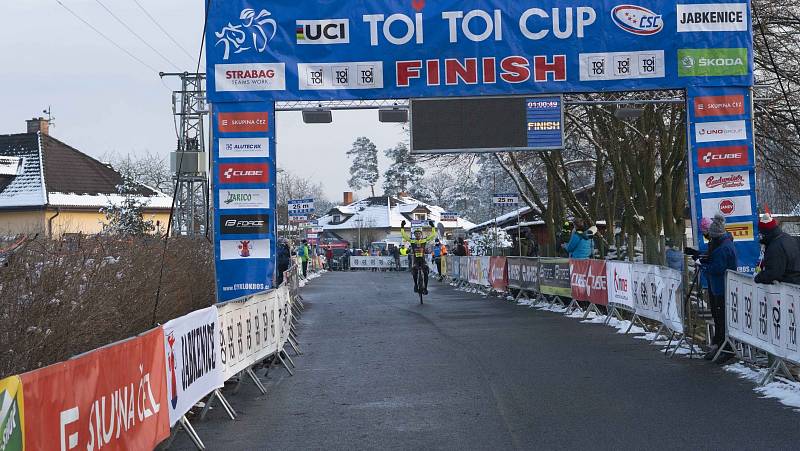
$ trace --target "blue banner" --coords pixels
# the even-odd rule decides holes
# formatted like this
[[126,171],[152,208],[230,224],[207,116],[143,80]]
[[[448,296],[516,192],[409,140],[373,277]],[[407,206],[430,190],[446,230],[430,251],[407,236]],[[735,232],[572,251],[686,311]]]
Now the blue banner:
[[701,3],[650,0],[633,4],[604,0],[544,0],[536,2],[497,0],[328,0],[281,2],[231,0],[211,2],[208,13],[207,42],[208,95],[211,102],[403,98],[642,90],[710,86],[749,86],[753,84],[750,2],[723,2],[708,0]]
[[690,202],[695,243],[702,251],[708,247],[699,229],[702,218],[713,218],[717,213],[726,217],[726,228],[733,236],[739,260],[739,271],[754,273],[760,252],[757,233],[758,209],[756,201],[751,90],[747,88],[706,88],[696,87],[688,90],[687,106],[688,112],[689,172]]
[[274,208],[276,200],[275,184],[276,180],[274,126],[274,103],[270,102],[250,103],[222,103],[214,106],[212,121],[213,133],[213,187],[215,254],[218,302],[225,302],[267,290],[272,288],[275,268],[275,219]]

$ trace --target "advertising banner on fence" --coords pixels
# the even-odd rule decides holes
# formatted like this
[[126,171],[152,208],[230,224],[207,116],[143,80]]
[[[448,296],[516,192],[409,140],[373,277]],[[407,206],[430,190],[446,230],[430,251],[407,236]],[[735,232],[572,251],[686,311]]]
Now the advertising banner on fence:
[[196,311],[168,322],[163,326],[167,375],[167,394],[169,409],[170,425],[174,425],[195,404],[216,388],[222,387],[224,383],[220,353],[217,307],[213,306],[208,308]]
[[461,257],[452,255],[449,255],[445,258],[447,259],[447,268],[448,276],[452,279],[458,279],[460,274],[460,263],[459,261]]
[[601,0],[568,3],[558,0],[542,0],[534,3],[496,0],[470,1],[375,0],[274,2],[230,1],[208,3],[207,52],[208,93],[210,101],[374,99],[669,89],[678,89],[702,83],[745,86],[752,85],[752,37],[748,1],[738,3],[734,14],[714,3],[683,5],[680,11],[674,1],[652,0],[642,6]]
[[470,262],[472,257],[464,256],[459,258],[459,278],[460,280],[469,282],[469,278],[471,265]]
[[585,301],[600,305],[608,305],[608,294],[606,270],[606,262],[603,260],[570,260],[571,288],[572,298],[578,301]]
[[[373,268],[384,269],[396,268],[396,263],[393,257],[387,256],[363,256],[361,257],[350,257],[350,267],[354,269],[371,269]],[[401,256],[400,261],[401,268],[408,268],[408,258],[402,257]]]
[[25,428],[25,444],[28,449],[60,449],[64,450],[111,449],[152,449],[170,435],[163,332],[159,327],[134,338],[99,349],[69,360],[20,375],[24,388]]
[[683,305],[682,280],[680,272],[671,269],[653,265],[633,264],[631,269],[632,275],[632,290],[636,314],[645,318],[660,322],[675,332],[683,332],[683,321],[682,317]]
[[506,262],[506,257],[490,257],[489,270],[489,285],[497,291],[506,291],[508,286],[508,276]]
[[22,382],[18,376],[12,376],[7,378],[0,380],[0,450],[5,451],[21,451],[25,449],[24,442],[24,413],[23,390]]
[[489,280],[490,260],[491,257],[487,256],[476,257],[479,259],[478,279],[478,283],[482,286],[486,287],[490,286]]
[[538,292],[539,288],[538,284],[539,272],[538,259],[533,258],[515,257],[506,258],[507,263],[508,281],[509,287],[524,290],[531,292]]
[[563,258],[541,258],[539,261],[539,279],[540,291],[542,294],[551,295],[569,298],[572,294],[570,279],[570,263],[569,259]]
[[609,304],[613,306],[631,311],[635,311],[635,306],[633,298],[631,279],[631,264],[626,262],[606,261],[606,268]]

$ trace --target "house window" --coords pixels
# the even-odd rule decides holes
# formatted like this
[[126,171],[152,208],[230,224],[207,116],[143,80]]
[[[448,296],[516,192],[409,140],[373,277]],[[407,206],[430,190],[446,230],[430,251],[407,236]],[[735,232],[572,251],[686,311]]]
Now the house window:
[[341,216],[339,215],[334,215],[333,218],[333,223],[340,223],[341,221]]
[[419,221],[424,221],[428,219],[426,213],[414,213],[414,220]]

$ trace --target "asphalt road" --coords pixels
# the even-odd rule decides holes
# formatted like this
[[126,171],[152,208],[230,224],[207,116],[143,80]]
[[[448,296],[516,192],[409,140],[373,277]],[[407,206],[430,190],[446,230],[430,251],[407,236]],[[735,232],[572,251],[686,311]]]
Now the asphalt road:
[[[644,341],[617,334],[614,329],[471,294],[467,294],[433,281],[425,305],[419,306],[408,273],[354,272],[325,274],[303,290],[307,310],[301,320],[301,344],[305,355],[295,358],[298,368],[294,378],[274,369],[265,381],[269,393],[262,397],[250,383],[228,398],[241,415],[232,423],[217,409],[195,426],[210,450],[227,450],[480,449],[797,449],[800,438],[800,414],[774,401],[757,397],[750,382],[743,381],[708,362],[683,358],[667,359]],[[182,433],[172,449],[193,449]]]

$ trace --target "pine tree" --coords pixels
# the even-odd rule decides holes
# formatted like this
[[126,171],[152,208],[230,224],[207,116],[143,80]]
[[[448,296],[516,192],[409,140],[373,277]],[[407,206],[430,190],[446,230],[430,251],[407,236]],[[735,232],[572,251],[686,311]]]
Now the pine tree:
[[355,190],[359,190],[365,187],[369,186],[373,197],[375,196],[374,187],[378,180],[379,176],[377,149],[376,145],[369,139],[365,137],[359,137],[354,142],[352,147],[347,153],[348,158],[352,158],[353,160],[350,170],[351,177],[348,181],[348,185]]
[[141,189],[141,186],[127,178],[123,184],[117,186],[118,193],[123,196],[123,201],[117,204],[110,201],[108,206],[100,210],[106,217],[107,223],[104,227],[106,233],[114,235],[127,236],[141,236],[152,233],[155,229],[153,221],[145,220],[143,216],[147,203],[140,200],[138,193]]
[[396,195],[402,192],[409,192],[420,186],[420,182],[425,172],[423,168],[417,165],[416,158],[412,155],[408,146],[404,143],[398,143],[395,147],[385,150],[384,154],[393,161],[389,168],[385,171],[384,176],[383,188],[386,195]]

